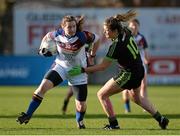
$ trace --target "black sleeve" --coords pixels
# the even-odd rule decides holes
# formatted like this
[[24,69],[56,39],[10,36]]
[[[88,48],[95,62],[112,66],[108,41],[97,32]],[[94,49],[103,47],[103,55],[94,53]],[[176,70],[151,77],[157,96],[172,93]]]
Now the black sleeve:
[[117,59],[118,55],[117,57],[117,48],[116,50],[117,46],[117,42],[113,42],[111,46],[110,46],[108,51],[106,55],[106,57],[113,59]]

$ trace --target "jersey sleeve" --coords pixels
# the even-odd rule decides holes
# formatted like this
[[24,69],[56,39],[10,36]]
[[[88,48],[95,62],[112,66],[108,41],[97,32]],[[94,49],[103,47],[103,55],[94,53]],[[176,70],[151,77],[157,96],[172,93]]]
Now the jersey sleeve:
[[114,61],[112,60],[117,60],[118,56],[117,57],[118,53],[117,55],[117,48],[116,50],[117,46],[117,42],[113,42],[111,46],[110,46],[108,51],[105,57],[105,59],[111,60]]
[[57,37],[59,35],[65,35],[65,33],[63,29],[61,28],[55,31],[54,32],[54,36]]
[[84,34],[86,39],[86,43],[89,44],[93,42],[94,42],[95,38],[95,34],[91,33],[87,31],[83,31]]
[[146,40],[144,36],[142,36],[142,38],[140,42],[141,45],[143,45],[143,49],[149,48],[148,47],[148,45]]
[[49,32],[43,37],[42,41],[49,40],[53,40],[55,37],[55,31],[51,31]]

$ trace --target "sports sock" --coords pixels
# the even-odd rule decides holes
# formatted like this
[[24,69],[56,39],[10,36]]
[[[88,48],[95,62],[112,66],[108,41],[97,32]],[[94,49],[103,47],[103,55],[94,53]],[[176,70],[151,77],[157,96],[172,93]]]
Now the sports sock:
[[118,122],[116,118],[117,117],[108,117],[109,122],[110,126],[118,126]]
[[80,112],[76,111],[76,121],[79,122],[83,120],[85,113],[86,112]]
[[126,111],[130,112],[130,101],[128,100],[126,100],[124,104],[125,110],[128,110]]
[[35,94],[34,94],[32,98],[32,101],[30,103],[28,108],[26,112],[27,115],[32,116],[33,112],[37,109],[42,101],[43,98]]
[[161,120],[162,115],[157,111],[153,116],[153,118],[155,118],[159,123]]
[[70,101],[65,99],[64,102],[64,108],[66,109],[67,106],[69,102]]

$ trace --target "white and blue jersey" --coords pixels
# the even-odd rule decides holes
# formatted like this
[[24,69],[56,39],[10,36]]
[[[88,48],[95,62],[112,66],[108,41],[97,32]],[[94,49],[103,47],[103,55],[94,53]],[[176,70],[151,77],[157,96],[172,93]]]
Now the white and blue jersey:
[[141,57],[141,58],[143,62],[144,68],[145,66],[145,71],[147,71],[147,69],[144,62],[145,58],[145,54],[144,50],[148,48],[148,45],[145,38],[142,34],[138,32],[139,33],[135,36],[134,37],[136,43],[138,47]]
[[71,77],[69,77],[68,72],[71,68],[78,65],[82,67],[87,67],[87,61],[85,49],[85,45],[88,44],[92,43],[96,41],[98,36],[95,34],[91,33],[87,31],[77,32],[76,33],[74,36],[70,37],[65,36],[65,33],[63,29],[59,29],[57,30],[49,33],[51,38],[57,41],[57,49],[58,53],[56,58],[55,61],[56,65],[51,69],[57,71],[63,80],[68,79],[69,83],[69,85],[74,85],[87,84],[87,74],[85,73],[83,73],[77,76]]

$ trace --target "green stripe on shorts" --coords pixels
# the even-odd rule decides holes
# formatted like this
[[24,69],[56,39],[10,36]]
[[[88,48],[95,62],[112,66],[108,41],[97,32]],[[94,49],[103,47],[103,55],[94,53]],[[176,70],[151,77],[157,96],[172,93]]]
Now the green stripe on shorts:
[[119,74],[115,81],[121,88],[123,85],[124,85],[130,80],[131,76],[131,72],[128,72],[124,70],[122,70]]

